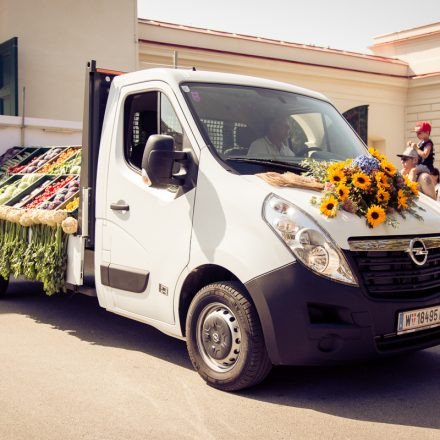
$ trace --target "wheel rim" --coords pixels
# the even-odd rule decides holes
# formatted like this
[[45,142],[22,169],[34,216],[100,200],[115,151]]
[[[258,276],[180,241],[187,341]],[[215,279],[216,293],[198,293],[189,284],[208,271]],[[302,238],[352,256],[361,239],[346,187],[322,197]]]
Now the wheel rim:
[[200,314],[197,321],[196,338],[199,352],[208,366],[215,371],[220,372],[226,372],[232,369],[238,361],[240,355],[241,335],[241,330],[237,319],[231,309],[221,303],[212,303],[205,307]]

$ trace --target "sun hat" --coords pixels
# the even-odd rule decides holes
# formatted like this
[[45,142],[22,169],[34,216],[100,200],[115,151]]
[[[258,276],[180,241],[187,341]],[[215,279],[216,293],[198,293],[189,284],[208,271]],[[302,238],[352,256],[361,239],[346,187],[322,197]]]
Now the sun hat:
[[416,151],[411,147],[407,147],[402,154],[399,154],[396,156],[401,157],[418,158],[418,155]]

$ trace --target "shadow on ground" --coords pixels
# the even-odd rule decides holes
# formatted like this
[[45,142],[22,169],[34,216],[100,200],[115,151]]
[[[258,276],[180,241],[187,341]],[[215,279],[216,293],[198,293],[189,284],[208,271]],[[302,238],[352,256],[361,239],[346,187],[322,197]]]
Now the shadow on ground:
[[[339,367],[275,367],[263,384],[237,394],[243,397],[273,404],[308,409],[350,419],[440,429],[440,347],[408,355],[355,365]],[[59,294],[53,297],[46,297],[38,285],[24,282],[14,282],[0,305],[0,313],[16,313],[26,315],[40,323],[48,324],[92,344],[116,347],[128,350],[137,350],[187,368],[192,368],[183,342],[164,335],[153,328],[137,322],[111,314],[100,308],[96,299],[73,294]]]
[[99,306],[97,298],[71,293],[61,293],[48,297],[43,291],[40,283],[33,283],[19,280],[11,283],[7,292],[0,302],[0,314],[11,313],[26,315],[38,323],[42,323],[50,325],[56,329],[64,331],[82,340],[95,345],[116,347],[121,349],[139,351],[168,361],[180,366],[192,369],[191,363],[187,355],[185,342],[165,335],[151,326],[110,313]]

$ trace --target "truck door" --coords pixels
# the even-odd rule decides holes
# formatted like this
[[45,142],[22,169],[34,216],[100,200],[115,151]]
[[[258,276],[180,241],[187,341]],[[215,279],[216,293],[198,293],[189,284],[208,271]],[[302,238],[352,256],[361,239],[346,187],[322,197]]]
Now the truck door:
[[153,134],[167,134],[173,136],[176,150],[191,149],[191,144],[187,135],[189,130],[179,105],[171,89],[163,83],[155,82],[139,93],[139,85],[123,87],[120,102],[124,102],[116,114],[115,128],[110,151],[106,198],[106,217],[102,227],[102,259],[99,268],[108,308],[118,311],[138,315],[170,324],[174,324],[173,300],[174,288],[178,278],[189,261],[189,256],[195,188],[183,193],[176,187],[157,189],[146,186],[141,177],[141,166],[143,151],[148,137]]

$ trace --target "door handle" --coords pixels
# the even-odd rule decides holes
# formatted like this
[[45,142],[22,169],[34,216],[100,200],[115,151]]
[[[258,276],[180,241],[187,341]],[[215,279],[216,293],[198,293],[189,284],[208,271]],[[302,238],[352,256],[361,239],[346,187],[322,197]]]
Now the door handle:
[[117,203],[113,203],[110,205],[110,209],[117,211],[129,211],[129,205],[127,204]]

